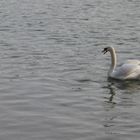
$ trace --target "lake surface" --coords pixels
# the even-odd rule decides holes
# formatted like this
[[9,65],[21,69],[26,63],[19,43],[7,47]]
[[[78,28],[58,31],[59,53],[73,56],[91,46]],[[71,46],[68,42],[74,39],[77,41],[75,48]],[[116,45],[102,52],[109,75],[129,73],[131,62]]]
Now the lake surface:
[[118,62],[122,62],[126,59],[140,59],[140,0],[47,0],[1,0],[0,3],[0,90],[0,139],[3,140],[123,140],[140,140],[140,82],[136,81],[130,82],[123,82],[108,80],[107,73],[110,63],[110,54],[104,55],[101,52],[104,47],[113,46],[117,50]]

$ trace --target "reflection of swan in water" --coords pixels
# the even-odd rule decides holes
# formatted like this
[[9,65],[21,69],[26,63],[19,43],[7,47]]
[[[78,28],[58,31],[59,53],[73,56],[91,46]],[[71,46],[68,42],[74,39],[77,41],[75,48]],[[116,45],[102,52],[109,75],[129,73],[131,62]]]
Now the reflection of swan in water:
[[[129,122],[125,121],[126,118],[132,117],[130,111],[131,113],[131,107],[133,111],[133,106],[136,106],[137,102],[132,94],[137,92],[139,94],[140,85],[140,81],[123,81],[111,79],[109,79],[108,84],[108,85],[103,88],[106,88],[108,92],[107,92],[103,106],[104,110],[102,117],[103,119],[103,125],[104,129],[107,134],[111,134],[116,133],[120,134],[122,131],[124,126],[125,128],[127,124],[128,125]],[[125,110],[125,108],[128,108],[128,110]],[[132,92],[135,91],[137,91],[136,92]],[[130,123],[131,125],[131,122]]]
[[[109,77],[108,82],[112,84],[110,85],[113,85],[117,88],[121,90],[129,90],[129,92],[134,91],[140,90],[140,81],[122,81],[114,79],[111,78],[111,80]],[[111,86],[110,88],[112,88]]]
[[109,98],[109,102],[112,102],[113,104],[113,98],[115,94],[115,92],[113,88],[112,88],[110,84],[109,88],[110,90],[110,94],[111,96]]
[[114,100],[113,100],[116,93],[115,92],[115,88],[112,86],[114,85],[109,83],[108,85],[103,88],[105,88],[109,90],[108,95],[109,93],[109,97],[105,97],[105,99],[108,99],[104,102],[108,103],[115,104]]
[[120,90],[124,93],[128,93],[130,94],[138,92],[139,94],[140,86],[140,81],[123,81],[112,79],[108,79],[108,83],[109,82],[107,86],[104,88],[107,88],[109,91],[109,97],[105,98],[108,100],[106,101],[107,103],[116,104],[116,101],[114,99],[115,95],[117,95],[116,91],[117,92],[119,90]]
[[117,59],[116,56],[115,49],[112,47],[108,47],[106,48],[103,49],[105,50],[101,51],[105,54],[106,52],[110,52],[111,56],[111,64],[110,69],[108,73],[108,77],[115,78],[113,79],[126,80],[133,79],[140,80],[140,61],[138,60],[129,60],[124,63],[120,66],[116,68]]

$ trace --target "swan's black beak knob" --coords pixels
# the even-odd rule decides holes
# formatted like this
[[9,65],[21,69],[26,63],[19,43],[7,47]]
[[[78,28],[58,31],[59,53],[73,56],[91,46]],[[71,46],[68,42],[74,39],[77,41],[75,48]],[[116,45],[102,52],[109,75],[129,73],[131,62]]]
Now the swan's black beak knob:
[[108,48],[103,48],[105,49],[101,52],[104,54],[108,52]]

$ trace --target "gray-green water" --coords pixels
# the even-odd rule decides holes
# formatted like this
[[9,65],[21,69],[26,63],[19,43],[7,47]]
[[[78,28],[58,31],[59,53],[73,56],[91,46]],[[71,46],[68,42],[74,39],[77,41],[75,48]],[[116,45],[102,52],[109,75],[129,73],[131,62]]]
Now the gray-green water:
[[110,62],[110,56],[101,54],[103,47],[112,46],[116,47],[119,62],[132,58],[140,59],[140,0],[21,0],[1,0],[0,3],[0,139],[3,140],[113,140],[139,140],[140,134],[140,82],[130,82],[108,81],[106,77]]

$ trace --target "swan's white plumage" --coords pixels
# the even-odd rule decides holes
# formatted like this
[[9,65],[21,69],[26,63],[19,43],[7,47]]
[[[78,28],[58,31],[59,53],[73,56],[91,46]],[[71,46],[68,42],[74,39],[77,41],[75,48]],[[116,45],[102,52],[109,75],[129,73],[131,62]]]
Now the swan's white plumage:
[[107,48],[106,48],[102,51],[105,53],[109,51],[111,55],[111,64],[110,69],[108,73],[108,76],[112,78],[123,80],[133,79],[137,79],[140,80],[140,61],[138,60],[128,60],[123,63],[118,67],[116,69],[116,64],[117,62],[115,50],[113,47],[109,47]]
[[126,63],[122,65],[114,70],[110,75],[112,78],[123,79],[137,79],[138,77],[139,75],[140,77],[140,66],[139,66],[136,64]]

